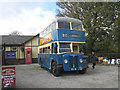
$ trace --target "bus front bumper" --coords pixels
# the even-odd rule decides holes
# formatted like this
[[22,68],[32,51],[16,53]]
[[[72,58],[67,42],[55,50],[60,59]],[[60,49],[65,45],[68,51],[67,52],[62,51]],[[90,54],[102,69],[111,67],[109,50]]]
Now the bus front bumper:
[[63,67],[64,71],[78,71],[88,68],[88,66],[87,61],[82,61],[84,62],[77,65],[79,66],[76,66],[70,67],[69,64],[63,64]]

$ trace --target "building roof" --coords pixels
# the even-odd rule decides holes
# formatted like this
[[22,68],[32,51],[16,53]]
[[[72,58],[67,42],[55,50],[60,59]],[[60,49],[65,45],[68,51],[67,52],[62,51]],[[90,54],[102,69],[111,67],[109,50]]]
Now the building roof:
[[32,39],[37,36],[38,36],[38,39],[40,34],[36,34],[38,35],[33,36],[31,39],[27,40],[24,42],[22,43],[24,44]]
[[9,45],[21,45],[25,42],[33,38],[35,36],[30,35],[32,36],[29,36],[25,35],[27,36],[23,35],[2,35],[2,44]]

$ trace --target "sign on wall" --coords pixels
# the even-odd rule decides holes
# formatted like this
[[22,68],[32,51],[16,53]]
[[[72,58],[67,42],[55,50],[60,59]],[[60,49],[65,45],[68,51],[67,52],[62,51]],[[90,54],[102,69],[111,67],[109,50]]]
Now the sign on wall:
[[6,67],[2,67],[2,88],[14,88],[16,85],[16,81],[15,70],[15,66],[4,66]]
[[16,51],[6,51],[6,56],[7,60],[9,58],[15,59],[16,57]]

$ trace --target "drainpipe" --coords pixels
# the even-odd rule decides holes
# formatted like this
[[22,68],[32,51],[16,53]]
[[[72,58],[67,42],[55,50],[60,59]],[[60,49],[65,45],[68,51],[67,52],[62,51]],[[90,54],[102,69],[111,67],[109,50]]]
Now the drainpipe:
[[20,46],[19,48],[19,65],[20,63]]
[[[32,39],[31,41],[31,54],[32,54]],[[33,60],[32,61],[33,63]],[[31,55],[31,56],[32,56],[32,55]]]

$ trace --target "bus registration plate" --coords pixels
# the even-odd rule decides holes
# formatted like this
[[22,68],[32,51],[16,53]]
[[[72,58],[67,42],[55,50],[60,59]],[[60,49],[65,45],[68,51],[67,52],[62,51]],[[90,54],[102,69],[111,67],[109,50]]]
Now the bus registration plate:
[[76,70],[76,68],[71,68],[71,70]]

